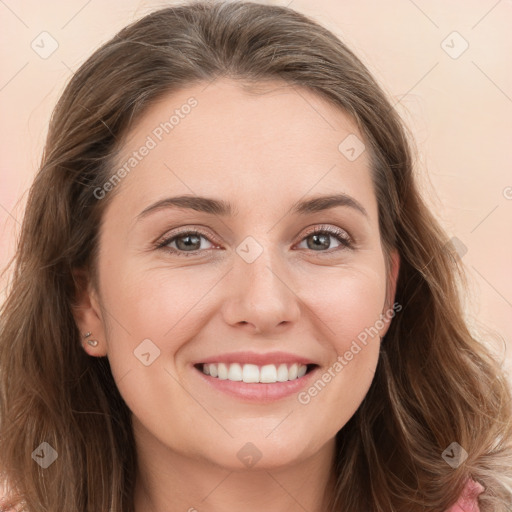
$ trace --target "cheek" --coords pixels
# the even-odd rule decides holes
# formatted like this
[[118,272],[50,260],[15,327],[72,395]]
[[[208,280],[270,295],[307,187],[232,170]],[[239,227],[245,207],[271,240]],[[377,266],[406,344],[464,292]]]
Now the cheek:
[[[114,376],[120,380],[132,370],[140,371],[143,362],[136,357],[149,353],[143,358],[156,361],[151,364],[151,368],[173,366],[172,361],[180,349],[201,330],[207,320],[204,309],[208,307],[208,293],[218,282],[220,278],[217,272],[202,272],[196,267],[186,267],[175,269],[163,266],[149,269],[142,266],[120,264],[104,276],[104,302],[107,308],[106,315],[110,330],[108,337],[108,357]],[[147,377],[153,378],[153,371]]]
[[201,311],[201,302],[205,297],[210,289],[219,281],[220,277],[212,272],[207,273],[199,271],[194,267],[175,269],[163,267],[150,269],[140,268],[125,269],[120,268],[109,276],[108,295],[106,301],[112,305],[112,314],[131,336],[134,341],[152,337],[156,340],[169,340],[177,337],[175,331],[181,329],[189,321],[189,317],[196,315]]
[[327,340],[331,357],[313,385],[298,396],[298,400],[311,414],[316,410],[325,416],[325,411],[330,411],[330,426],[335,433],[350,419],[362,402],[371,384],[378,361],[380,345],[380,331],[383,327],[382,316],[385,297],[385,281],[382,273],[371,270],[361,271],[348,270],[337,274],[336,278],[323,282],[310,297],[310,304],[317,318],[316,326],[318,339]]
[[[379,333],[382,328],[381,316],[385,299],[385,281],[383,273],[369,268],[362,269],[348,269],[321,281],[316,281],[318,285],[311,289],[309,296],[309,304],[320,321],[319,326],[322,330],[322,337],[330,341],[330,345],[340,354],[349,349],[352,341],[358,338],[363,341],[365,332],[367,337],[379,339]],[[376,267],[380,266],[376,263]]]
[[181,421],[192,424],[194,417],[200,417],[204,412],[184,391],[177,381],[179,377],[173,362],[175,355],[204,324],[202,299],[220,278],[198,272],[192,268],[172,269],[168,267],[150,268],[120,265],[104,276],[104,301],[108,310],[107,314],[110,331],[108,338],[108,358],[117,387],[131,411],[139,418],[144,418],[144,423],[152,426],[154,432],[165,433],[172,420],[163,413],[172,404],[172,410],[180,409]]

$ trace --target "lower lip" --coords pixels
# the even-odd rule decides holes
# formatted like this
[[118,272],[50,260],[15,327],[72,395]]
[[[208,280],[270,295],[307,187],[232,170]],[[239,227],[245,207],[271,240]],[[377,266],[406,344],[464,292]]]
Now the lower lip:
[[193,370],[208,384],[217,390],[242,400],[262,403],[272,402],[295,394],[308,385],[319,369],[318,365],[302,377],[290,381],[271,383],[246,383],[242,381],[237,381],[223,380],[205,374],[193,365]]

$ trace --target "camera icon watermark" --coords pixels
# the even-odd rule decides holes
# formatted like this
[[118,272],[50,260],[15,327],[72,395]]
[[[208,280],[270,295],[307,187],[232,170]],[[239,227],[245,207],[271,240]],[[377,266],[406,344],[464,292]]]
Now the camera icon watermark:
[[469,45],[468,41],[459,33],[456,31],[452,31],[441,43],[441,48],[453,59],[457,59],[468,49]]
[[338,149],[349,161],[355,161],[365,150],[365,145],[361,139],[355,134],[350,134],[339,144]]
[[462,259],[464,255],[468,252],[468,248],[458,237],[453,237],[445,244],[444,248],[451,254],[458,259]]
[[31,455],[32,459],[44,469],[48,468],[58,458],[58,454],[56,450],[47,442],[43,442],[33,451]]
[[456,442],[452,442],[442,453],[442,457],[448,465],[455,469],[459,467],[468,458],[468,454],[462,446]]
[[252,263],[261,255],[263,251],[263,247],[252,237],[248,236],[237,246],[236,251],[238,255],[248,263]]
[[135,349],[133,353],[141,363],[147,366],[151,365],[160,355],[161,352],[157,345],[149,339],[144,339]]
[[262,457],[262,453],[252,442],[247,442],[237,453],[237,457],[245,466],[250,468],[254,466]]
[[47,59],[58,49],[59,45],[56,39],[52,35],[45,31],[42,31],[31,43],[31,47],[33,51],[39,55],[42,59]]

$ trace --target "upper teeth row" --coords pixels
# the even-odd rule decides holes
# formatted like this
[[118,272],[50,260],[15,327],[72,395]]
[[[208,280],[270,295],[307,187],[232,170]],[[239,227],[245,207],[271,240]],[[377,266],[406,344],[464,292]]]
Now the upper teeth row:
[[267,383],[284,382],[304,376],[307,370],[307,366],[298,363],[294,363],[289,367],[285,364],[276,365],[272,364],[265,365],[261,367],[253,364],[246,364],[242,365],[238,363],[227,364],[223,363],[204,363],[202,369],[203,373],[222,380],[241,381],[248,383]]

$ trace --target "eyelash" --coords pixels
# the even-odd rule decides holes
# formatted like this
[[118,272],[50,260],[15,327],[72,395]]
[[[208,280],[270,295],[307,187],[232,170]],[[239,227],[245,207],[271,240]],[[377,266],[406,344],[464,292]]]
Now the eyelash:
[[[341,246],[323,251],[309,251],[322,253],[328,255],[332,255],[332,253],[341,250],[354,248],[354,243],[350,236],[342,229],[322,225],[322,226],[314,228],[306,232],[299,243],[311,236],[317,234],[325,234],[330,235],[337,239],[340,242]],[[192,235],[201,236],[207,239],[209,242],[214,243],[210,239],[208,234],[198,229],[194,229],[190,230],[184,230],[166,238],[160,241],[156,242],[156,249],[162,249],[168,253],[182,257],[196,256],[200,253],[210,251],[215,249],[206,249],[191,251],[182,251],[167,247],[166,246],[182,236],[187,235]]]

